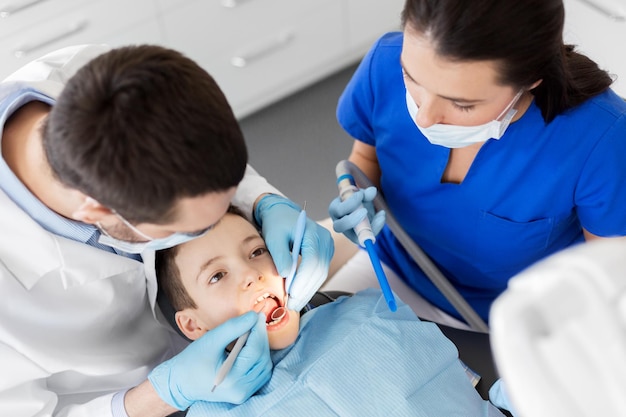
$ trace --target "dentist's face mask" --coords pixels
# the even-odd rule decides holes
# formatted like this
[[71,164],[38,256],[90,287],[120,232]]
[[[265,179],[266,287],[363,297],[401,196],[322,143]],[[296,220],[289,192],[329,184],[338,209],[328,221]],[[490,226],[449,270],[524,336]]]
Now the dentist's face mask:
[[150,250],[158,250],[167,249],[194,239],[207,233],[214,226],[211,226],[201,231],[192,233],[174,233],[167,237],[155,239],[142,232],[121,216],[115,213],[118,218],[135,233],[145,239],[145,242],[132,242],[120,240],[113,237],[108,233],[104,229],[101,225],[97,224],[98,229],[102,232],[97,242],[109,246],[130,254],[140,254],[145,251]]
[[407,90],[406,95],[407,108],[411,118],[422,134],[433,144],[443,146],[449,148],[461,148],[472,144],[485,142],[489,139],[500,139],[506,130],[517,111],[513,107],[522,95],[524,90],[520,90],[513,99],[496,119],[484,124],[475,126],[465,126],[442,124],[435,124],[425,129],[417,124],[416,119],[419,109],[417,105]]

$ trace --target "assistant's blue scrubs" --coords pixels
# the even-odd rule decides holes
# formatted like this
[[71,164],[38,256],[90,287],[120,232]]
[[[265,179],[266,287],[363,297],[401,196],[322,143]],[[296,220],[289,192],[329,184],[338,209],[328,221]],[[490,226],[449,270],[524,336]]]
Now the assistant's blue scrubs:
[[[442,183],[441,178],[448,162],[449,149],[429,143],[412,121],[406,108],[405,89],[400,63],[402,33],[391,33],[383,36],[366,55],[341,97],[337,109],[338,122],[354,138],[375,147],[381,171],[381,190],[393,214],[405,230],[442,270],[460,292],[486,321],[491,302],[506,288],[508,279],[531,263],[583,240],[582,227],[598,236],[626,235],[626,103],[612,91],[608,91],[560,115],[546,125],[539,109],[534,102],[520,119],[512,123],[500,140],[490,140],[481,148],[462,184]],[[458,314],[412,260],[386,227],[378,237],[376,245],[380,258],[404,279],[410,286],[436,306],[458,318]]]

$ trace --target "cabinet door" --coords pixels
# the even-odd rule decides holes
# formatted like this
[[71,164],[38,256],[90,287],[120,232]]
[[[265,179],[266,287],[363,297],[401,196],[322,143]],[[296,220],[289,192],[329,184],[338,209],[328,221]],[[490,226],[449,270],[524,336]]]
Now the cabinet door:
[[[116,46],[132,43],[161,43],[161,36],[153,0],[136,0],[130,2],[123,0],[94,1],[83,3],[78,7],[71,8],[61,15],[42,6],[57,2],[50,0],[43,0],[40,9],[34,7],[27,13],[14,16],[27,19],[31,15],[48,17],[36,25],[21,24],[23,28],[0,40],[0,79],[2,79],[26,63],[56,49],[71,45],[91,43],[103,43]],[[66,0],[59,3],[68,4],[72,3]]]
[[346,46],[342,30],[341,3],[335,0],[239,0],[237,7],[224,7],[222,1],[191,1],[184,6],[162,15],[167,45],[183,52],[203,66],[216,80],[225,93],[237,117],[243,117],[315,81],[348,64],[344,58]]
[[67,13],[78,8],[82,5],[96,0],[16,0],[0,0],[0,39],[5,39],[11,35],[29,28],[35,27],[38,28],[50,19],[65,15]]
[[598,63],[600,67],[617,76],[617,80],[613,85],[614,91],[626,98],[626,54],[622,46],[623,42],[626,38],[626,0],[565,0],[565,12],[566,12],[564,37],[566,42],[576,45],[580,51]]
[[347,23],[349,46],[351,49],[366,52],[374,41],[387,32],[401,30],[401,22],[400,15],[404,5],[404,0],[347,0]]

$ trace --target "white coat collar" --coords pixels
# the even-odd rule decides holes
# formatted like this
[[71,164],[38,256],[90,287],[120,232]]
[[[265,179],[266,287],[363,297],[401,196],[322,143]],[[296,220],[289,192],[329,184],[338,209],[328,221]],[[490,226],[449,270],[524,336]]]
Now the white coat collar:
[[143,278],[143,269],[140,262],[98,249],[85,244],[50,233],[44,229],[18,207],[5,193],[0,191],[0,261],[26,289],[30,289],[42,278],[51,273],[59,274],[65,288],[75,285],[80,285],[93,281],[129,272],[135,268]]

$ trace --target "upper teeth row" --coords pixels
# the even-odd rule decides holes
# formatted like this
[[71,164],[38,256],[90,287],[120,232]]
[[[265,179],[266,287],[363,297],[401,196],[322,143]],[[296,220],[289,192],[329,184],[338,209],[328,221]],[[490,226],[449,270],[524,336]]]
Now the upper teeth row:
[[271,296],[271,294],[270,293],[266,293],[260,296],[256,299],[255,305],[262,301]]

